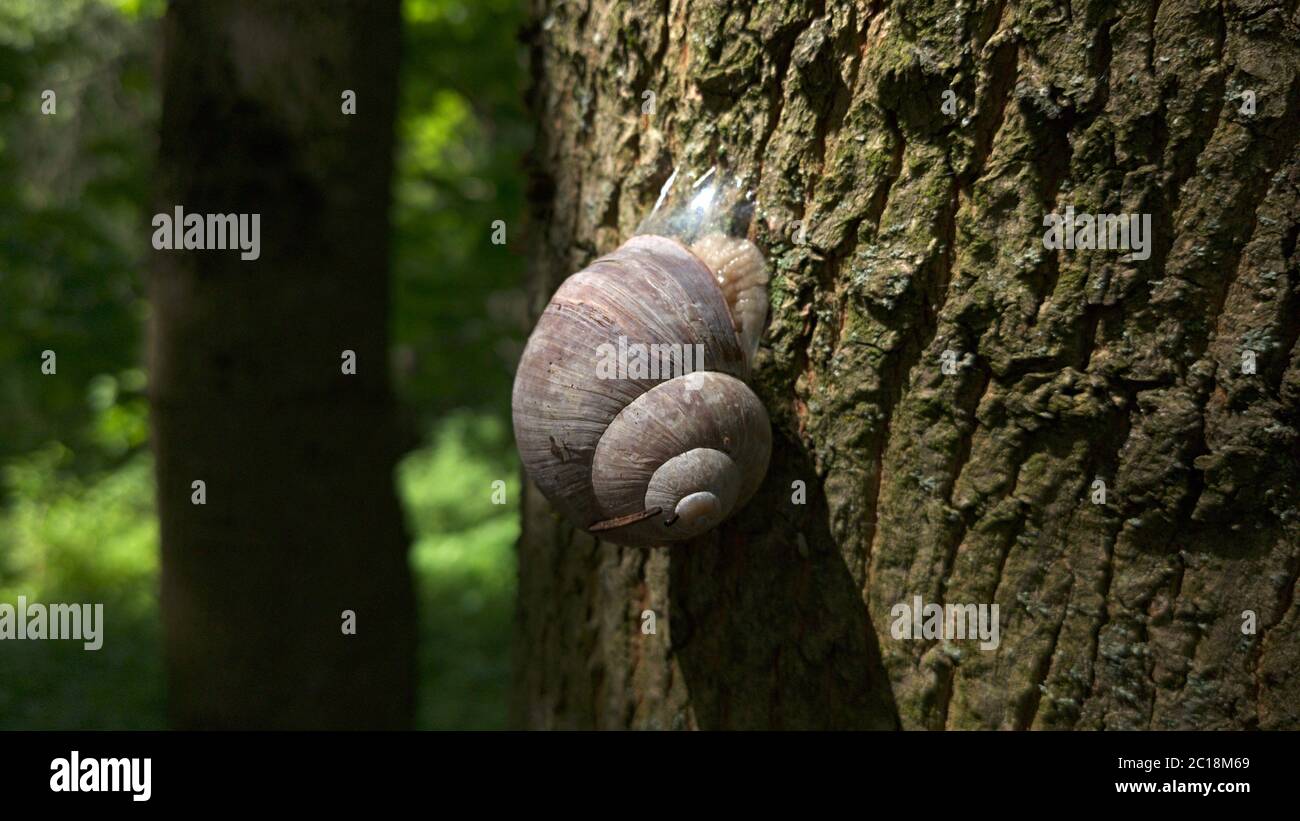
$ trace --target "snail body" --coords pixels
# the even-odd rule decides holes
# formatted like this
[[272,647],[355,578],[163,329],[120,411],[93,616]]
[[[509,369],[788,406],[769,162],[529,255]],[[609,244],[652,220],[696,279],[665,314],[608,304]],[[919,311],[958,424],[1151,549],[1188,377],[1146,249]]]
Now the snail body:
[[[766,265],[759,250],[746,240],[712,233],[688,247],[670,236],[638,235],[569,278],[557,290],[530,336],[517,372],[512,397],[515,436],[525,470],[547,498],[576,525],[620,544],[647,545],[689,539],[710,529],[740,507],[757,490],[766,471],[771,445],[770,423],[762,403],[745,383],[766,313]],[[661,355],[650,367],[609,368],[610,354],[630,350]]]

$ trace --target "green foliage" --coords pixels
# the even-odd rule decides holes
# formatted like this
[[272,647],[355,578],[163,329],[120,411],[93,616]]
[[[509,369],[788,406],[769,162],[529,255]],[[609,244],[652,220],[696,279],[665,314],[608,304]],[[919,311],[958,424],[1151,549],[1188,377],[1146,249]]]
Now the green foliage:
[[[87,652],[78,641],[5,641],[0,648],[0,728],[162,728],[163,683],[157,589],[157,535],[151,463],[142,449],[147,434],[143,376],[138,365],[144,304],[140,265],[151,140],[145,139],[156,110],[149,78],[147,25],[130,21],[95,0],[24,0],[0,4],[0,179],[0,312],[0,482],[0,601],[15,605],[19,595],[38,603],[103,603],[104,647]],[[49,88],[57,93],[55,114],[41,113],[41,92]],[[41,374],[41,351],[57,353],[57,374]]]
[[[526,66],[516,37],[525,11],[520,0],[405,0],[404,61],[393,218],[395,231],[393,339],[398,353],[397,387],[402,398],[431,419],[442,419],[432,447],[411,454],[399,469],[399,484],[415,539],[412,556],[421,606],[419,726],[433,729],[505,727],[515,575],[514,543],[518,534],[518,471],[507,421],[511,378],[524,333],[521,159],[532,137],[521,99]],[[507,505],[492,505],[492,481],[505,481]],[[491,244],[493,222],[505,222],[507,244]]]
[[[0,356],[0,602],[103,602],[104,648],[87,652],[75,641],[7,641],[0,643],[0,728],[152,728],[165,726],[158,581],[158,548],[143,353],[150,175],[158,101],[150,66],[163,0],[5,0],[0,3]],[[401,463],[396,478],[414,539],[411,558],[420,597],[420,727],[501,727],[505,725],[519,491],[507,415],[510,376],[523,334],[520,159],[529,139],[521,96],[524,70],[515,36],[524,10],[517,0],[408,0],[394,213],[394,339],[399,394],[425,418],[430,440]],[[40,114],[41,90],[57,90],[57,113]],[[58,374],[41,375],[41,351],[58,354]],[[507,223],[508,245],[490,243],[493,220]],[[492,504],[493,481],[505,481],[506,505]]]
[[77,641],[5,641],[0,650],[0,728],[95,729],[161,728],[163,724],[163,684],[160,622],[157,591],[158,531],[154,507],[152,461],[142,446],[147,424],[143,373],[130,369],[117,376],[102,374],[92,380],[87,398],[87,438],[104,455],[123,457],[114,467],[89,472],[70,448],[56,440],[8,462],[0,473],[0,487],[9,504],[0,509],[0,602],[16,605],[19,595],[38,603],[99,603],[103,604],[103,647],[89,652]]
[[[157,582],[158,543],[151,458],[139,451],[116,469],[85,478],[64,470],[75,456],[57,442],[9,462],[1,477],[10,502],[0,513],[0,601],[15,605],[18,595],[39,603],[104,603],[104,647],[92,652],[71,641],[5,641],[0,649],[0,729],[154,728],[163,726],[163,687]],[[449,417],[430,433],[430,444],[408,455],[397,471],[397,485],[414,539],[411,557],[420,605],[421,698],[418,725],[425,728],[499,728],[505,726],[509,663],[509,635],[515,586],[513,545],[518,535],[518,467],[508,460],[491,460],[509,434],[495,417],[462,411]],[[101,423],[143,412],[115,403],[97,414]],[[505,504],[493,504],[493,482],[502,480]],[[124,426],[131,430],[144,422],[137,417]]]
[[[492,460],[484,455],[501,451],[510,434],[496,417],[461,412],[448,417],[433,437],[434,445],[408,455],[398,469],[398,485],[408,516],[408,529],[415,535],[412,558],[421,609],[420,648],[421,690],[419,726],[432,729],[492,729],[505,727],[509,666],[509,641],[515,585],[513,545],[518,536],[518,467],[510,460]],[[505,504],[493,504],[494,482],[501,481]]]
[[[522,101],[524,66],[516,34],[522,21],[523,5],[517,0],[407,0],[394,217],[396,235],[394,340],[399,351],[398,387],[404,399],[433,416],[467,406],[505,415],[513,369],[524,338],[522,229],[524,202],[520,163],[531,137]],[[497,219],[505,223],[507,245],[492,245],[492,225]]]
[[103,603],[102,648],[88,652],[79,641],[5,641],[0,650],[0,728],[83,729],[135,729],[163,727],[163,685],[157,588],[157,523],[154,515],[152,464],[146,453],[138,453],[118,468],[92,477],[69,476],[63,469],[74,457],[64,446],[53,444],[11,462],[2,475],[10,503],[0,517],[0,601],[16,606],[19,595],[38,603]]
[[[0,4],[0,179],[7,181],[0,189],[0,362],[7,364],[0,372],[0,460],[56,439],[76,446],[76,468],[95,469],[105,465],[95,448],[82,448],[95,433],[86,428],[91,412],[84,401],[86,387],[97,374],[118,372],[138,364],[144,306],[141,267],[145,242],[142,232],[152,140],[148,138],[157,110],[149,76],[148,39],[153,26],[128,20],[100,2],[27,0]],[[41,374],[41,352],[52,349],[59,359],[56,375]],[[56,92],[56,112],[41,114],[41,92],[47,88]]]

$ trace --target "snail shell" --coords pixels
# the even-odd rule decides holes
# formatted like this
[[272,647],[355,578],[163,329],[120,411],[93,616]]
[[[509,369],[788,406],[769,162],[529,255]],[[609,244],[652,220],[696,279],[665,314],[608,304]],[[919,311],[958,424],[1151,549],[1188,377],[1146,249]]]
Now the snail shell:
[[[545,309],[525,348],[513,387],[513,417],[516,440],[525,470],[546,497],[576,524],[608,540],[629,545],[659,544],[691,538],[713,527],[746,502],[762,482],[770,454],[771,428],[761,401],[745,383],[766,313],[766,265],[759,250],[743,239],[710,234],[689,249],[673,238],[640,234],[565,281]],[[672,373],[609,372],[608,356],[634,343],[659,354],[658,365],[674,353]]]

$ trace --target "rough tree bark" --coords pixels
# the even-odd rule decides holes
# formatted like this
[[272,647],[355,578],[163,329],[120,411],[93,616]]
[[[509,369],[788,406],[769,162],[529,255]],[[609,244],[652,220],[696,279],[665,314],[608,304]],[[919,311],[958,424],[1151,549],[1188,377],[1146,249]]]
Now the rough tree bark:
[[[268,3],[217,0],[172,4],[166,16],[157,212],[261,214],[261,259],[242,262],[238,251],[157,251],[152,278],[151,386],[163,553],[162,592],[171,719],[179,727],[402,727],[411,721],[414,693],[414,608],[404,529],[391,478],[398,447],[387,374],[389,199],[400,21],[397,2]],[[190,504],[193,480],[206,481],[206,506]],[[343,90],[356,91],[356,115],[341,113]],[[344,350],[356,352],[356,375],[341,373]],[[342,634],[344,610],[355,611],[357,635]]]
[[[536,1],[530,39],[540,131],[533,163],[535,310],[567,274],[617,245],[638,221],[675,165],[702,170],[722,153],[757,180],[761,240],[774,262],[772,316],[755,381],[774,421],[774,460],[762,491],[733,522],[693,545],[640,551],[599,544],[556,519],[535,491],[526,498],[520,566],[515,722],[534,727],[1300,728],[1298,408],[1300,404],[1300,255],[1300,18],[1295,0],[1027,2],[720,0]],[[1152,214],[1151,259],[1123,262],[1118,251],[1045,251],[1043,217],[1072,205],[1080,212]],[[998,603],[1001,644],[893,639],[891,607],[919,595],[927,602]],[[793,480],[809,482],[808,504],[790,504]],[[658,634],[641,634],[642,610],[658,612]],[[1242,350],[1257,352],[1258,373],[1242,373]],[[1107,483],[1106,504],[1091,503],[1095,478]],[[944,351],[957,353],[957,374],[941,372]],[[955,92],[956,116],[941,110],[946,90]]]

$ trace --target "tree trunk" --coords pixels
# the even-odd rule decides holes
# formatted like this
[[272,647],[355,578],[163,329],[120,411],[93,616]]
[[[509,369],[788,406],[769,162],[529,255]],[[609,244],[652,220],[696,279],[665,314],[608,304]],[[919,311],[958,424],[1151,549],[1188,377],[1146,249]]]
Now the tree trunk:
[[[675,166],[701,171],[722,154],[758,181],[758,239],[773,260],[772,315],[754,382],[773,419],[774,455],[763,489],[734,520],[694,544],[646,550],[599,544],[555,518],[535,490],[526,499],[520,566],[515,721],[535,727],[1300,728],[1300,638],[1295,592],[1300,565],[1300,373],[1297,232],[1300,225],[1300,18],[1295,1],[1210,3],[1182,0],[1067,2],[827,2],[700,0],[583,3],[536,0],[530,38],[536,83],[531,103],[542,124],[533,162],[537,310],[564,277],[626,238]],[[1150,258],[1113,250],[1047,250],[1044,215],[1076,212],[1151,214]],[[897,604],[997,604],[1001,639],[989,650],[972,640],[896,637]],[[793,481],[808,483],[807,504],[792,503]],[[657,613],[656,634],[641,632],[643,609]]]
[[[181,727],[402,727],[411,722],[414,695],[414,605],[404,529],[391,478],[399,448],[387,373],[389,197],[400,27],[397,2],[263,3],[215,0],[172,4],[166,17],[158,212],[261,214],[260,259],[244,261],[232,250],[158,251],[152,277],[151,384],[163,552],[162,594],[172,723]],[[344,90],[356,93],[356,115],[342,113]],[[206,505],[192,503],[195,480],[206,482]],[[343,373],[343,351],[356,353],[356,375]],[[356,635],[345,635],[344,611],[355,612]]]

